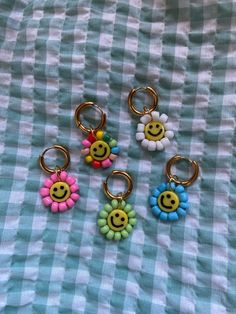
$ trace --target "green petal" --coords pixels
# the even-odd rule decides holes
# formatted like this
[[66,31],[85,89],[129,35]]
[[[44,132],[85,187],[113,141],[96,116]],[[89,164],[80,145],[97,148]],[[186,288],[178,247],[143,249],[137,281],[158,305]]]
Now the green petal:
[[113,239],[114,235],[114,231],[110,230],[109,231],[106,235],[106,238],[110,240]]
[[112,139],[109,143],[109,145],[111,148],[117,146],[117,141],[113,139],[113,141]]
[[102,227],[106,225],[107,223],[106,219],[98,219],[98,226]]
[[132,210],[132,206],[130,204],[126,204],[125,208],[124,209],[126,213],[127,211],[127,213]]
[[133,210],[128,213],[128,217],[133,218],[137,215],[136,214],[134,210]]
[[121,233],[121,234],[123,238],[127,238],[129,235],[129,234],[126,230],[122,230]]
[[115,232],[114,239],[118,241],[119,240],[121,239],[121,233],[119,232]]
[[111,136],[107,133],[103,136],[103,140],[106,142],[109,142],[111,138]]
[[101,218],[102,217],[103,218],[107,218],[108,214],[105,210],[101,210],[99,214]]
[[106,234],[110,229],[108,225],[103,226],[105,227],[100,228],[100,230],[102,234]]
[[118,208],[123,209],[125,207],[126,203],[126,202],[122,200],[120,203],[119,201]]
[[137,221],[137,219],[135,218],[131,218],[130,217],[129,222],[131,225],[135,225]]
[[129,234],[133,229],[133,227],[129,224],[128,224],[125,229],[126,229],[126,230]]
[[110,212],[112,210],[112,206],[109,204],[105,204],[104,209],[105,211]]
[[115,198],[114,200],[112,200],[111,204],[113,208],[113,209],[117,209],[118,207],[118,202]]

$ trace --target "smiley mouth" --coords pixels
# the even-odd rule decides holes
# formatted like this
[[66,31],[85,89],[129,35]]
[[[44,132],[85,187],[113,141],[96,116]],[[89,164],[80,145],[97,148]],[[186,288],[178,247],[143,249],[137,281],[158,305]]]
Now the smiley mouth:
[[148,134],[152,136],[159,136],[162,132],[162,130],[161,130],[156,134],[155,134],[148,130]]
[[164,195],[162,195],[160,201],[162,206],[166,208],[167,209],[172,209],[172,206],[167,206],[163,203],[164,197]]
[[104,149],[104,153],[102,155],[94,154],[95,157],[102,158],[106,155],[107,151],[107,150],[106,146]]
[[119,225],[115,225],[113,219],[113,217],[111,217],[111,222],[114,227],[119,228],[124,226],[124,224]]
[[67,192],[67,190],[66,190],[63,195],[64,196],[60,196],[60,197],[54,194],[51,195],[58,199],[62,199],[66,196]]

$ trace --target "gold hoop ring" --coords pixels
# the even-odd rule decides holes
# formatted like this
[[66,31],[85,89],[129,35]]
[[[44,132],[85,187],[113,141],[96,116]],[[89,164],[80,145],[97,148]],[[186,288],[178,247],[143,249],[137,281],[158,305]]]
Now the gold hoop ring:
[[[154,89],[150,87],[141,87],[137,88],[133,88],[130,92],[128,96],[128,105],[131,111],[140,116],[147,114],[149,114],[157,108],[158,104],[158,95]],[[133,98],[138,91],[144,91],[148,93],[153,99],[153,101],[150,107],[148,108],[145,106],[143,107],[143,111],[139,111],[135,106],[133,102]]]
[[[92,131],[96,132],[97,131],[101,129],[102,129],[106,122],[106,115],[100,107],[92,102],[83,102],[76,108],[74,117],[75,121],[77,127],[81,129],[83,132],[88,133]],[[89,128],[84,126],[80,120],[80,117],[81,111],[89,107],[93,107],[99,111],[101,115],[101,119],[99,124],[97,127],[93,128]]]
[[[43,151],[42,155],[39,156],[39,163],[41,168],[46,172],[51,174],[57,172],[57,170],[62,171],[66,170],[68,167],[70,163],[70,155],[68,150],[64,147],[60,145],[55,145],[48,148]],[[48,167],[46,164],[44,159],[45,155],[49,150],[56,150],[62,152],[65,159],[65,162],[63,166],[61,167],[56,166],[54,169]]]
[[[199,174],[199,166],[197,162],[188,158],[180,156],[181,155],[175,155],[167,162],[166,167],[166,173],[169,180],[175,182],[176,184],[180,184],[184,186],[190,186],[197,178]],[[182,180],[178,178],[178,176],[172,174],[171,172],[171,168],[177,161],[181,161],[182,160],[186,161],[190,163],[193,169],[193,175],[187,180]]]
[[[113,170],[108,176],[106,179],[107,180],[103,182],[103,186],[106,196],[112,199],[122,200],[128,198],[128,197],[132,191],[133,187],[133,184],[131,176],[126,172],[124,171],[117,170]],[[126,179],[128,187],[126,192],[122,192],[115,195],[110,192],[108,188],[108,182],[109,178],[116,175],[120,176]]]

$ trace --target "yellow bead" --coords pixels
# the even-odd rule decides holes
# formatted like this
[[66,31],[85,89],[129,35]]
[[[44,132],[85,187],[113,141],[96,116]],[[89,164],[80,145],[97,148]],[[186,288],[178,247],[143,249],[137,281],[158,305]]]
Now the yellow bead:
[[104,132],[100,130],[98,132],[97,130],[96,137],[99,141],[100,140],[103,138]]
[[93,160],[94,159],[90,156],[86,156],[85,159],[85,160],[87,163],[91,163]]

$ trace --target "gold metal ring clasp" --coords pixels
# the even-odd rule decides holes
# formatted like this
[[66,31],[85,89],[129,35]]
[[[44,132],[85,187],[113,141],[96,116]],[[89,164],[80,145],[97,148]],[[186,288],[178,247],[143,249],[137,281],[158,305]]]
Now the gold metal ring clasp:
[[[154,89],[150,87],[138,87],[137,89],[133,88],[130,92],[128,96],[128,105],[131,111],[140,116],[147,114],[149,114],[157,108],[158,104],[158,95]],[[150,95],[153,99],[151,106],[149,108],[146,106],[143,107],[143,111],[139,111],[136,107],[133,101],[133,98],[138,91],[144,91]]]
[[[39,156],[39,163],[41,168],[46,172],[51,174],[52,173],[59,171],[57,170],[62,171],[67,169],[70,163],[70,155],[68,150],[64,147],[60,145],[55,145],[48,148],[43,151],[42,155]],[[54,168],[50,168],[46,165],[45,160],[45,154],[50,150],[56,150],[62,152],[64,156],[65,162],[63,166],[61,167],[57,166]]]
[[[174,182],[177,184],[181,184],[184,186],[190,186],[197,178],[199,174],[199,166],[197,162],[188,158],[180,156],[181,155],[175,155],[167,162],[166,167],[166,173],[169,180]],[[193,170],[193,174],[189,179],[185,180],[179,179],[178,176],[172,174],[171,171],[172,166],[177,162],[182,160],[186,161],[190,163]]]
[[[121,200],[119,201],[126,199],[130,194],[132,192],[133,186],[132,178],[131,177],[127,172],[118,170],[113,170],[108,176],[106,179],[107,180],[103,182],[103,186],[105,193],[109,198],[114,199]],[[116,176],[115,175],[123,177],[127,182],[127,191],[119,193],[116,195],[113,194],[109,191],[108,186],[108,181],[112,176]]]
[[[88,133],[92,131],[96,132],[97,131],[101,129],[102,129],[106,122],[106,115],[103,111],[99,106],[92,102],[83,102],[76,108],[74,117],[76,125],[80,128],[83,132]],[[88,107],[92,107],[96,109],[100,112],[101,116],[101,121],[100,119],[99,125],[93,128],[89,128],[84,126],[80,120],[80,115],[82,111]]]

